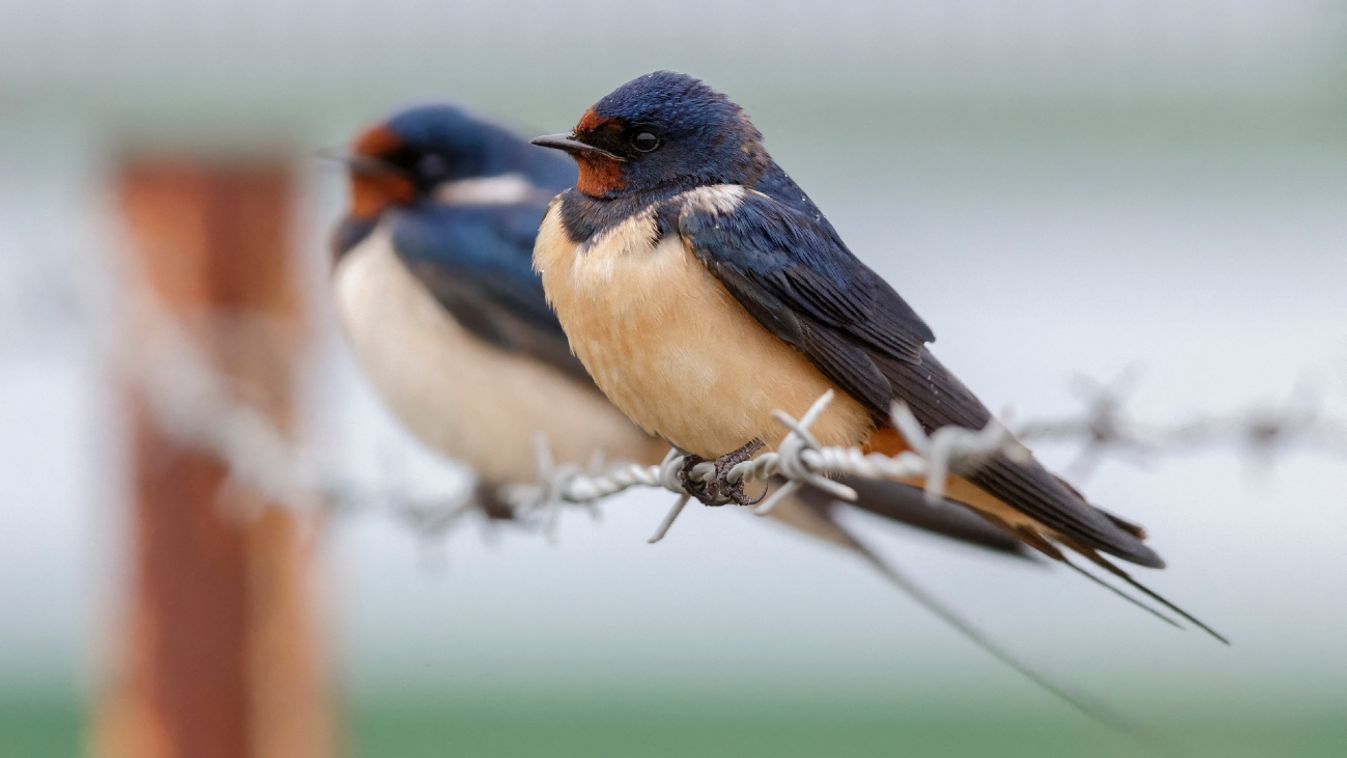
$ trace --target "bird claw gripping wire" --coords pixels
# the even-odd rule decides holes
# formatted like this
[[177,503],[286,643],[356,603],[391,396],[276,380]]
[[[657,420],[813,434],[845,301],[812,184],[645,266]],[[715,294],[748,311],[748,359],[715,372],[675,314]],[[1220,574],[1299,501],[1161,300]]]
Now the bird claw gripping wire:
[[[754,514],[765,515],[805,485],[813,486],[841,500],[855,501],[855,490],[827,477],[831,473],[901,481],[919,475],[926,479],[928,498],[933,502],[941,502],[948,473],[971,470],[999,453],[1020,461],[1027,453],[1001,424],[993,422],[981,430],[942,428],[929,436],[907,406],[895,404],[890,414],[893,425],[908,441],[911,450],[894,457],[864,453],[858,449],[823,447],[809,430],[835,397],[830,390],[818,399],[799,420],[779,411],[773,417],[788,430],[777,450],[733,465],[722,477],[730,483],[779,477],[786,481],[759,504]],[[695,492],[688,486],[689,480],[703,482],[713,477],[720,479],[720,472],[696,459],[691,464],[671,453],[662,467],[662,485],[682,493],[649,542],[660,541]]]
[[719,506],[732,503],[739,505],[755,505],[763,498],[750,499],[744,492],[745,479],[742,475],[731,478],[730,473],[740,464],[748,461],[765,446],[761,440],[756,438],[737,449],[710,461],[691,454],[685,455],[677,477],[682,489],[707,506]]

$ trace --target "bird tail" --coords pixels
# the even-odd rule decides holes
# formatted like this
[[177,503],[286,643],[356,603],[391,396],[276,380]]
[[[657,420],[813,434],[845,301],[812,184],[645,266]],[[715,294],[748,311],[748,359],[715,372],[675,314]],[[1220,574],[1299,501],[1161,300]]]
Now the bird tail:
[[1143,741],[1150,742],[1152,738],[1136,725],[1103,703],[1057,683],[996,642],[986,633],[861,541],[838,522],[831,509],[821,510],[810,504],[808,510],[827,523],[831,541],[846,548],[885,578],[888,582],[949,627],[986,653],[1009,667],[1046,692],[1056,697],[1095,721]]
[[[972,510],[956,502],[931,503],[920,488],[898,482],[852,477],[841,477],[837,480],[857,492],[857,500],[846,505],[922,531],[976,547],[1000,553],[1028,557],[1032,555],[1020,540],[1000,527],[981,518]],[[793,496],[825,516],[834,508],[841,507],[830,494],[807,486]]]
[[[1117,565],[1103,557],[1098,550],[1075,539],[1046,530],[982,488],[960,477],[952,476],[947,487],[947,494],[952,501],[963,504],[992,524],[1019,538],[1023,543],[1050,558],[1063,564],[1132,604],[1176,627],[1182,626],[1163,612],[1094,575],[1072,561],[1054,544],[1054,540],[1076,552],[1109,574],[1228,646],[1228,639],[1201,620],[1137,580]],[[1059,477],[1053,478],[1083,504],[1139,543],[1147,538],[1146,530],[1141,526],[1087,502],[1080,492]],[[892,429],[880,428],[871,438],[868,448],[891,456],[908,449],[902,437]],[[912,484],[922,486],[925,482],[914,480]]]
[[[1069,545],[1073,550],[1108,573],[1203,631],[1216,640],[1228,646],[1231,644],[1229,639],[1192,614],[1133,577],[1127,572],[1095,551],[1081,546]],[[1133,601],[1142,606],[1150,609],[1139,601]],[[1115,588],[1120,594],[1126,594]],[[1156,615],[1163,615],[1153,610]],[[1082,573],[1086,573],[1081,569],[1077,568]]]

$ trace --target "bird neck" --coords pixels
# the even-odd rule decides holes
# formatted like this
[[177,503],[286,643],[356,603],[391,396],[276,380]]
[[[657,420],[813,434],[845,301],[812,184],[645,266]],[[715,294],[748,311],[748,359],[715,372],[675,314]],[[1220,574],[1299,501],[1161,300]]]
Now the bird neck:
[[339,261],[349,252],[366,239],[378,224],[379,217],[364,217],[349,212],[339,222],[331,238],[330,243],[334,264]]
[[636,215],[643,213],[666,200],[695,187],[695,183],[676,181],[645,189],[626,190],[607,197],[594,197],[575,187],[565,191],[560,202],[561,221],[568,236],[574,243],[582,243]]

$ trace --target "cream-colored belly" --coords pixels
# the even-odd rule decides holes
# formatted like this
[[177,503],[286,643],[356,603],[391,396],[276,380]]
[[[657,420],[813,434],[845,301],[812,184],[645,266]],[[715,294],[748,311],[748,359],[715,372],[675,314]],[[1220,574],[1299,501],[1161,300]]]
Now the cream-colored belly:
[[543,433],[558,461],[585,463],[599,450],[611,460],[657,458],[662,449],[592,390],[531,358],[502,351],[481,341],[458,325],[417,281],[394,252],[382,228],[340,260],[335,273],[336,304],[358,363],[393,414],[423,443],[474,468],[485,479],[498,482],[527,482],[536,478],[533,435]]
[[[575,352],[606,395],[636,423],[689,452],[709,459],[731,451],[756,438],[774,448],[786,431],[771,418],[777,409],[798,417],[828,389],[836,389],[804,356],[765,330],[684,247],[675,235],[655,243],[656,228],[650,215],[638,216],[580,248],[569,240],[555,205],[543,222],[535,249],[535,265]],[[873,429],[870,416],[857,402],[839,390],[837,399],[813,429],[823,444],[854,444],[865,439]]]

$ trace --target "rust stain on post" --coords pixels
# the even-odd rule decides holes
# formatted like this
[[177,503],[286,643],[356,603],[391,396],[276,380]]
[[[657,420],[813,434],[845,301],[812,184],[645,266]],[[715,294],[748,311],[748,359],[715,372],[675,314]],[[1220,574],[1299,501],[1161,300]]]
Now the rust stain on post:
[[[130,639],[100,709],[93,747],[106,756],[224,758],[323,756],[331,753],[331,727],[314,635],[306,562],[292,518],[265,505],[258,495],[230,487],[225,503],[226,463],[175,438],[153,417],[142,386],[126,387],[133,494],[132,584],[126,621]],[[213,163],[173,159],[128,161],[118,181],[119,200],[136,263],[148,290],[188,333],[221,373],[283,429],[292,425],[291,390],[300,330],[291,245],[294,182],[283,162]],[[261,510],[261,518],[240,517]]]

